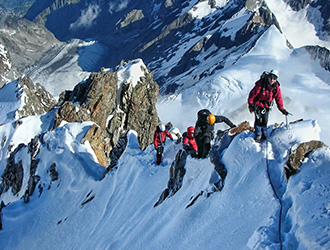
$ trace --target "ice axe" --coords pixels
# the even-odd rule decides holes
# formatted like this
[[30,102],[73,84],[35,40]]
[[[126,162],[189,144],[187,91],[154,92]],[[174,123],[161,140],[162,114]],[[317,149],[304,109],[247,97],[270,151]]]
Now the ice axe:
[[289,113],[285,115],[286,119],[286,128],[289,129],[288,116],[289,115],[293,116],[292,115],[292,114],[288,112]]

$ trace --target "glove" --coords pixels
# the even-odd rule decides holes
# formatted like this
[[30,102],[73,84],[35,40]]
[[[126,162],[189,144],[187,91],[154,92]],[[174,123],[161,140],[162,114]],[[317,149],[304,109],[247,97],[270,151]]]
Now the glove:
[[250,113],[254,112],[256,109],[255,105],[253,104],[249,104],[248,108]]
[[281,111],[283,115],[289,115],[289,112],[285,109],[281,109],[283,110],[279,110]]

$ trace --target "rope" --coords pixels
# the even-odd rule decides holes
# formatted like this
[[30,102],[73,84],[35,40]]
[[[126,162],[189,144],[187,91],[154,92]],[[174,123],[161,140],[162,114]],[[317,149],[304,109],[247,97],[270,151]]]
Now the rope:
[[280,205],[279,223],[278,227],[279,237],[280,250],[284,249],[283,248],[282,242],[281,229],[282,214],[283,208],[282,202],[276,191],[276,190],[272,181],[271,178],[269,167],[268,152],[268,138],[266,138],[266,161],[267,173],[270,184],[275,196],[278,201]]

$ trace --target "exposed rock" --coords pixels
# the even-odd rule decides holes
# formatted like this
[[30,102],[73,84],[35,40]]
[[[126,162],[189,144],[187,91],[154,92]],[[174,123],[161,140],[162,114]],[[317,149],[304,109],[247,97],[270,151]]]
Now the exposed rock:
[[318,46],[306,46],[305,48],[308,53],[309,53],[314,60],[318,59],[320,64],[325,70],[330,71],[330,51],[326,48]]
[[19,74],[18,70],[13,67],[12,64],[10,54],[4,45],[0,42],[0,88],[6,83],[15,80],[19,75]]
[[[55,114],[55,128],[64,120],[68,122],[74,122],[93,121],[96,125],[91,128],[83,140],[84,141],[88,140],[96,155],[100,164],[104,166],[109,166],[110,162],[109,157],[110,152],[116,145],[119,139],[126,134],[128,130],[135,130],[138,134],[139,143],[142,150],[152,143],[154,130],[159,123],[156,107],[155,107],[158,96],[158,86],[153,80],[153,75],[145,66],[141,66],[141,70],[144,74],[135,85],[131,82],[124,82],[120,83],[118,77],[118,72],[105,72],[93,73],[87,81],[76,86],[72,92],[66,92],[61,95],[58,109]],[[140,61],[132,61],[126,66],[130,67]]]
[[154,208],[155,207],[162,203],[166,198],[171,196],[175,194],[182,186],[183,177],[184,177],[186,171],[184,167],[186,162],[186,159],[188,155],[184,150],[179,150],[175,157],[175,159],[172,163],[170,168],[169,179],[167,186],[167,187],[162,193],[159,198],[159,200],[154,204]]
[[[40,149],[42,137],[42,134],[38,136],[35,136],[28,145],[20,144],[10,155],[9,159],[5,169],[1,177],[1,187],[0,194],[7,192],[11,188],[13,194],[16,195],[22,190],[23,186],[23,178],[28,180],[25,191],[23,196],[25,204],[29,202],[29,197],[33,195],[36,187],[42,178],[36,174],[38,165],[40,160],[35,158],[38,156]],[[56,170],[56,163],[53,163],[49,169],[49,174],[51,181],[56,181],[58,178],[58,174]],[[18,154],[21,153],[26,154],[26,150],[30,156],[30,159],[23,162],[22,157]],[[41,194],[43,187],[39,184],[39,193]]]
[[50,166],[49,170],[50,176],[52,181],[56,181],[58,178],[58,172],[56,170],[56,164],[55,162]]
[[23,167],[22,160],[17,161],[16,163],[15,157],[17,152],[21,150],[25,145],[24,144],[20,144],[10,155],[7,165],[1,177],[1,184],[2,182],[0,195],[1,194],[8,191],[11,187],[14,195],[15,195],[21,190],[23,179]]
[[142,10],[138,10],[134,9],[124,17],[124,20],[120,19],[117,23],[118,26],[119,24],[120,28],[123,28],[135,22],[144,18],[144,16]]
[[306,6],[312,2],[312,0],[284,0],[284,2],[285,2],[293,9],[291,10],[298,11],[299,11],[306,7]]
[[243,132],[244,131],[249,131],[247,130],[254,131],[254,128],[250,126],[249,122],[245,121],[241,123],[235,127],[231,129],[230,130],[230,134],[238,134]]
[[39,115],[44,113],[52,109],[56,103],[55,99],[52,96],[40,83],[34,84],[28,77],[24,76],[18,83],[20,89],[17,93],[17,98],[21,98],[21,103],[22,101],[21,107],[16,113],[16,118],[34,115]]
[[306,142],[302,143],[297,147],[291,149],[290,155],[287,164],[289,168],[290,169],[286,169],[286,173],[287,177],[289,177],[294,174],[295,174],[301,165],[304,158],[308,157],[308,154],[313,151],[319,148],[324,147],[329,147],[320,141],[308,141],[310,142]]

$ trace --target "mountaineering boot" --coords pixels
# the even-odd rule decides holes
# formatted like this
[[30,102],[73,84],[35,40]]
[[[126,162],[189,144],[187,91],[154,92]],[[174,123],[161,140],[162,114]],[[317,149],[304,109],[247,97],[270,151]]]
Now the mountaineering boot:
[[263,135],[256,135],[255,140],[255,142],[260,143],[262,136]]

